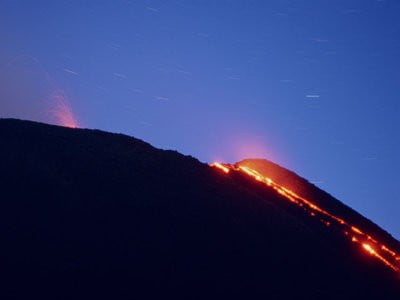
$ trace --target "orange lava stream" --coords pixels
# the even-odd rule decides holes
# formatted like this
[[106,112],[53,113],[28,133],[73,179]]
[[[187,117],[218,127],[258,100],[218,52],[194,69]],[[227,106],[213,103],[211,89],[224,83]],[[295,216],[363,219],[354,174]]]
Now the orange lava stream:
[[256,180],[263,183],[277,192],[291,202],[302,208],[312,217],[317,217],[326,226],[330,226],[335,223],[342,228],[344,235],[351,239],[352,242],[359,244],[362,249],[375,258],[394,271],[400,272],[400,255],[360,229],[341,218],[332,214],[316,205],[309,200],[298,195],[292,191],[276,183],[271,179],[262,175],[255,170],[245,166],[237,166],[226,164],[215,162],[210,166],[217,168],[227,174],[228,174],[232,171],[244,173],[252,177]]
[[229,173],[230,169],[227,167],[226,167],[222,164],[216,162],[216,163],[211,164],[212,167],[214,167],[218,168],[224,172],[227,173]]

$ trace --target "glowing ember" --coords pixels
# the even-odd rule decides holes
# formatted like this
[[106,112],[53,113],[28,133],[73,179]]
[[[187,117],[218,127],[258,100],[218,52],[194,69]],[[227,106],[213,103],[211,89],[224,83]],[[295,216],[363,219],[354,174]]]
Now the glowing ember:
[[351,230],[359,234],[363,234],[364,233],[357,228],[353,226],[352,225]]
[[[231,171],[241,172],[254,178],[256,181],[264,183],[267,187],[271,188],[291,202],[305,210],[309,216],[316,217],[327,227],[335,223],[342,228],[344,236],[351,238],[351,241],[360,245],[362,249],[377,259],[386,266],[395,271],[400,272],[400,255],[360,229],[341,218],[332,214],[316,205],[311,201],[298,195],[292,191],[278,184],[271,179],[262,175],[257,171],[246,166],[237,166],[226,164],[222,164],[217,162],[210,165],[221,170],[227,174]],[[348,234],[352,231],[352,235]]]
[[66,127],[74,128],[78,128],[79,124],[74,116],[70,105],[67,97],[62,90],[57,90],[52,93],[51,98],[53,108],[50,111],[53,115],[57,121],[57,124]]

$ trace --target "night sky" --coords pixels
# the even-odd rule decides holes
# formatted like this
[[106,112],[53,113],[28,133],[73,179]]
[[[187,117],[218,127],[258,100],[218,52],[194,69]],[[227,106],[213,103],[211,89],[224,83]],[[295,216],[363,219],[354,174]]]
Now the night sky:
[[291,169],[354,208],[400,239],[400,200],[397,192],[400,168],[400,121],[400,0],[294,0],[256,1],[245,0],[83,1],[32,1],[0,0],[0,117],[13,117],[60,124],[54,112],[60,100],[71,110],[80,127],[97,128],[108,131],[125,133],[145,140],[160,148],[177,150],[206,162],[219,161],[234,162],[247,157],[264,157]]

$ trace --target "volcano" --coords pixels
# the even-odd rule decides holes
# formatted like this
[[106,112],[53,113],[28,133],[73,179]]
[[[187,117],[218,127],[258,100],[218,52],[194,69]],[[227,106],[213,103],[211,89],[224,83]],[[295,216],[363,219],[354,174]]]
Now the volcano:
[[125,135],[94,130],[69,128],[12,119],[1,119],[0,124],[0,221],[2,264],[0,271],[3,278],[0,299],[291,299],[400,299],[400,244],[390,234],[346,205],[294,173],[266,160],[248,159],[234,164],[216,163],[210,166],[175,151],[157,149],[142,141]]

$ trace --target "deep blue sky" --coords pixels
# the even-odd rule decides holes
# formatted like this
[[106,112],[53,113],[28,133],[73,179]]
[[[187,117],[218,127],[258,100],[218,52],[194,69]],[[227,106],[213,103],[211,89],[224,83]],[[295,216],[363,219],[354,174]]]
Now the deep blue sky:
[[400,165],[400,98],[400,0],[287,0],[265,1],[235,0],[93,1],[18,1],[1,0],[0,5],[0,117],[14,117],[49,122],[58,122],[50,115],[54,91],[61,91],[68,100],[81,126],[125,133],[145,140],[160,148],[174,149],[194,156],[205,162],[217,160],[232,162],[251,156],[266,157],[297,172],[373,220],[400,239],[400,201],[398,193]]

